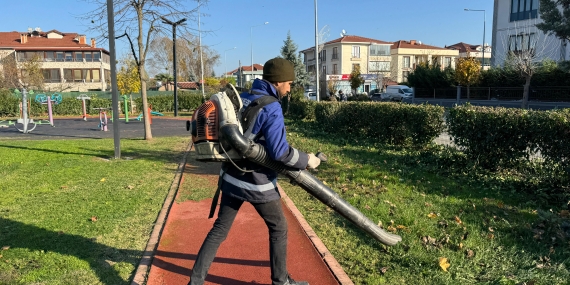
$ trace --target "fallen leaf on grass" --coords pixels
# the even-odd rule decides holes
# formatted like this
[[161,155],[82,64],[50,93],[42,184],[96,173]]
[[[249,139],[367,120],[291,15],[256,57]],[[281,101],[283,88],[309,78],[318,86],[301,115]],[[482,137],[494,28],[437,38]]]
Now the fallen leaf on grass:
[[131,185],[127,185],[126,188],[130,190],[134,188],[135,187]]
[[92,222],[96,222],[98,219],[98,217],[96,216],[92,216],[91,219]]
[[457,216],[455,216],[455,220],[458,224],[462,224],[462,223],[461,219]]
[[107,179],[103,178],[99,181],[102,182],[107,181],[105,180]]
[[494,232],[494,229],[491,227],[488,228],[489,232]]
[[383,267],[381,268],[380,269],[380,273],[384,275],[387,271],[388,269],[388,267]]
[[459,247],[458,245],[459,249],[462,249],[464,245],[462,244],[464,243],[459,243]]
[[437,216],[438,215],[432,212],[427,215],[429,218],[436,218]]
[[494,239],[494,234],[490,233],[487,235],[487,238],[492,239]]
[[61,188],[59,189],[66,189],[69,187],[65,185],[63,185],[59,187]]
[[4,246],[0,249],[5,250],[7,250],[11,247],[9,246]]
[[397,232],[397,229],[395,227],[389,226],[387,228],[388,231],[395,233]]
[[425,202],[424,206],[425,205],[427,207],[431,207],[432,205],[432,204]]
[[471,250],[466,250],[465,254],[467,258],[470,258],[474,256],[474,252]]
[[447,258],[444,257],[440,257],[439,260],[439,265],[445,272],[449,271],[447,270],[450,266],[450,264]]
[[406,227],[402,225],[399,225],[395,228],[400,229],[406,229]]
[[372,208],[368,205],[365,205],[364,208],[368,210]]

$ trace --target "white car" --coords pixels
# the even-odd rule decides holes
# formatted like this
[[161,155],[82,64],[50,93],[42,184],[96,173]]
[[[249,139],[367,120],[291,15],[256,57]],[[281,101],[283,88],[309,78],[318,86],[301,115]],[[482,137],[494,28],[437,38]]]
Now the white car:
[[308,92],[306,93],[305,94],[305,98],[312,101],[316,101],[317,99],[316,92]]

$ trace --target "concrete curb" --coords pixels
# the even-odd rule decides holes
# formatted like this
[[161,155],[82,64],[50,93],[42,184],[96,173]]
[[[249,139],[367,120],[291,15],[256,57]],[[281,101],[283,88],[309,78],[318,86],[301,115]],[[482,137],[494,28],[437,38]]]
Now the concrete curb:
[[177,192],[181,183],[188,156],[192,148],[193,144],[191,141],[186,149],[183,157],[180,161],[168,194],[165,200],[162,208],[158,216],[147,244],[136,271],[131,285],[141,285],[146,283],[150,266],[152,263],[155,252],[163,230],[165,225],[165,222]]
[[279,184],[277,186],[282,198],[286,205],[295,217],[301,226],[303,230],[317,251],[318,251],[326,265],[327,265],[337,280],[341,285],[355,285],[344,271],[341,266],[334,257],[328,250],[324,244],[304,218],[304,217],[294,204],[292,200],[288,197]]

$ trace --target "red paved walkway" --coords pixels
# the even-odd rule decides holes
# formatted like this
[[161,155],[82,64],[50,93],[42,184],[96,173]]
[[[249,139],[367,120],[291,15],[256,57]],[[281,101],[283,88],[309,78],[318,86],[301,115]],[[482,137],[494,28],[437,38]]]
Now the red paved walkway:
[[[149,285],[166,284],[170,285],[187,284],[198,251],[215,219],[207,219],[212,198],[198,202],[186,201],[173,203],[152,264],[147,283]],[[269,250],[267,229],[263,221],[249,203],[244,203],[238,214],[226,241],[222,244],[206,278],[206,284],[242,285],[247,284],[270,284]],[[289,227],[288,240],[288,269],[292,277],[297,280],[306,280],[312,285],[318,285],[339,284],[287,206],[283,204]],[[180,189],[189,189],[193,187],[215,187],[219,165],[201,163],[194,161],[190,161],[192,165],[188,164]],[[178,195],[184,192],[179,190]],[[204,180],[209,182],[204,185]]]

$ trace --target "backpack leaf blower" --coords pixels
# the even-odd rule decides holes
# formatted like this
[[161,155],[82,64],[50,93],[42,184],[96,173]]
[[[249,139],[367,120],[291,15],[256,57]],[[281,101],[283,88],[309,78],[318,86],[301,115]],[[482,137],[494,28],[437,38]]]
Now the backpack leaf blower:
[[214,162],[232,162],[237,160],[246,159],[260,165],[271,169],[286,176],[307,192],[329,207],[377,240],[386,245],[393,246],[402,240],[400,236],[386,232],[365,216],[357,209],[344,200],[335,192],[306,170],[301,170],[289,167],[282,163],[271,159],[264,147],[243,136],[243,131],[240,123],[239,112],[242,107],[242,103],[239,94],[233,85],[228,84],[223,92],[215,94],[195,111],[191,121],[187,121],[187,130],[191,132],[196,154],[197,161]]

